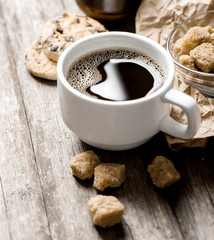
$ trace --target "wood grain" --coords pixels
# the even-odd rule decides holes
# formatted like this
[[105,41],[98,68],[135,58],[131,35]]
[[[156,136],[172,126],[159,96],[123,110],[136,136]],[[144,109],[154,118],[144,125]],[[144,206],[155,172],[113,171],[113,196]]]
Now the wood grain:
[[[62,240],[73,239],[77,240],[88,239],[146,239],[192,239],[196,240],[207,239],[213,239],[214,233],[214,169],[214,161],[212,153],[214,143],[212,139],[205,150],[197,149],[183,149],[178,152],[174,152],[170,150],[165,140],[164,135],[160,133],[147,143],[140,147],[129,151],[113,152],[96,149],[83,143],[70,131],[66,127],[59,116],[56,83],[33,77],[25,68],[23,60],[28,45],[41,34],[43,24],[49,19],[59,15],[64,11],[71,11],[81,13],[74,0],[55,1],[47,0],[12,0],[6,1],[0,0],[0,20],[1,40],[0,47],[1,55],[0,62],[1,66],[0,77],[0,175],[0,238],[5,240],[12,239],[57,239]],[[98,228],[93,225],[88,214],[87,203],[90,197],[99,194],[92,186],[92,180],[81,181],[73,177],[69,168],[68,163],[74,155],[88,149],[93,149],[100,157],[103,162],[113,162],[126,163],[126,182],[119,188],[105,190],[104,194],[116,196],[125,206],[125,212],[122,223],[107,229]],[[156,155],[163,155],[171,159],[181,173],[182,180],[166,190],[159,190],[153,186],[147,172],[147,167]],[[105,23],[109,30],[124,30],[134,32],[134,17],[112,23]]]
[[1,226],[5,230],[0,232],[0,239],[10,238],[13,239],[28,239],[37,235],[39,238],[46,239],[50,238],[48,223],[40,181],[38,173],[30,134],[23,101],[22,94],[19,84],[13,52],[10,42],[10,37],[8,33],[7,24],[3,14],[4,10],[5,9],[1,8],[1,21],[1,51],[2,55],[1,59],[0,86],[0,95],[1,109],[0,116],[1,122],[0,133],[1,139],[0,143],[1,161],[0,165],[1,191],[1,201],[3,208],[4,218],[1,218]]

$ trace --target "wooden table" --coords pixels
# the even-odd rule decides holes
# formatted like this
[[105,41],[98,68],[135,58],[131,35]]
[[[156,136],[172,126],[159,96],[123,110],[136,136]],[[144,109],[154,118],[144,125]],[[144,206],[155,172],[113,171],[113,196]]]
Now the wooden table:
[[[0,0],[0,50],[1,54],[0,61],[1,70],[0,75],[0,218],[0,240],[14,239],[39,240],[55,239],[64,240],[106,239],[110,240],[115,239],[155,240],[164,239],[188,239],[201,240],[214,239],[214,158],[213,154],[214,140],[210,139],[206,149],[182,149],[176,153],[170,150],[163,134],[159,133],[152,140],[140,147],[129,151],[113,152],[95,149],[83,143],[70,131],[66,128],[59,115],[56,82],[48,81],[32,77],[26,69],[23,62],[26,49],[30,43],[40,35],[42,27],[45,21],[66,11],[81,13],[74,0]],[[117,162],[126,164],[126,182],[119,188],[106,190],[104,194],[110,194],[116,196],[125,205],[125,213],[121,223],[105,230],[94,226],[90,219],[87,208],[87,202],[90,197],[96,195],[97,191],[92,186],[92,180],[80,181],[72,176],[68,163],[74,155],[92,148],[100,157],[103,162]],[[165,190],[161,190],[153,186],[147,172],[147,167],[156,155],[163,155],[169,158],[174,162],[182,177],[179,182]],[[134,16],[122,21],[105,24],[110,30],[124,30],[134,32]]]

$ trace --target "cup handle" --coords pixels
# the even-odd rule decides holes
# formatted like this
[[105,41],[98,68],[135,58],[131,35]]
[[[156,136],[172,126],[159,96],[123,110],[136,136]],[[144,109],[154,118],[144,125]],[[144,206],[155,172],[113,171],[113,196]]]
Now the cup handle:
[[176,121],[168,115],[163,119],[160,125],[160,130],[172,136],[183,139],[189,139],[193,137],[197,132],[200,126],[201,120],[200,110],[198,105],[194,99],[188,95],[185,94],[175,89],[171,88],[163,97],[162,101],[165,102],[169,103],[174,104],[182,108],[185,113],[187,117],[188,123],[186,124],[182,124]]

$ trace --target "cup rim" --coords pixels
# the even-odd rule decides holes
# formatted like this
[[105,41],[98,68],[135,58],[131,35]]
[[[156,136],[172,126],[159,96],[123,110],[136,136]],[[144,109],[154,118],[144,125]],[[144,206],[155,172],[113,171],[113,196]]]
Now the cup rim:
[[[76,96],[80,98],[96,104],[111,105],[113,106],[130,105],[142,102],[145,102],[151,99],[155,98],[155,97],[163,92],[166,92],[167,90],[172,84],[174,80],[174,63],[171,57],[164,47],[163,47],[159,44],[153,40],[150,39],[144,36],[134,33],[119,31],[113,31],[109,32],[105,32],[91,35],[78,40],[72,44],[67,48],[65,50],[60,57],[57,64],[57,82],[60,81],[67,90]],[[169,64],[169,70],[167,74],[167,76],[163,84],[160,88],[150,95],[136,99],[131,100],[115,101],[110,101],[101,99],[93,98],[82,93],[72,87],[68,82],[63,72],[63,66],[66,60],[67,55],[72,51],[72,49],[86,42],[87,41],[100,38],[101,39],[107,36],[115,36],[132,37],[146,42],[160,51],[164,56],[167,60],[167,64]]]
[[188,18],[180,23],[172,30],[167,38],[166,44],[166,48],[168,52],[173,60],[174,63],[182,69],[187,70],[185,71],[190,72],[197,75],[205,77],[214,77],[214,73],[207,73],[198,71],[188,68],[181,64],[175,59],[169,46],[170,45],[170,41],[173,35],[178,29],[178,28],[184,24],[185,24],[190,21],[196,19],[198,17],[209,14],[214,14],[214,10],[211,10],[204,13],[200,14],[198,14]]

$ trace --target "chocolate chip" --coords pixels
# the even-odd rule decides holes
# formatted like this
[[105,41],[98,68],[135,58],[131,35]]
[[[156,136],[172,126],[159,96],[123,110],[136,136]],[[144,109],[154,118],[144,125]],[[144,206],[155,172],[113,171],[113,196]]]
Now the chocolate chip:
[[73,38],[70,36],[64,36],[64,40],[67,42],[73,41]]
[[58,26],[56,27],[56,31],[57,31],[62,34],[63,32],[63,31],[62,27]]
[[78,17],[76,20],[76,23],[80,23],[80,19]]
[[88,22],[86,23],[87,27],[92,27],[92,24]]
[[39,55],[41,52],[41,50],[36,51],[38,52]]
[[53,46],[52,48],[51,46],[51,51],[56,52],[58,48],[58,46]]
[[57,19],[52,19],[51,22],[54,23],[58,23],[60,21]]
[[41,45],[42,43],[43,42],[39,39],[37,42],[38,45]]

